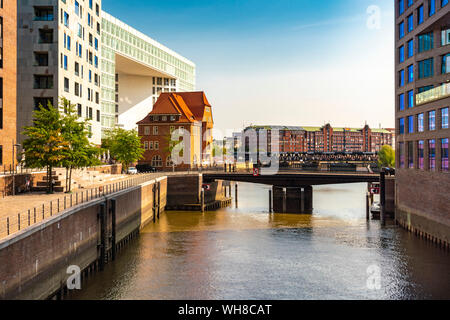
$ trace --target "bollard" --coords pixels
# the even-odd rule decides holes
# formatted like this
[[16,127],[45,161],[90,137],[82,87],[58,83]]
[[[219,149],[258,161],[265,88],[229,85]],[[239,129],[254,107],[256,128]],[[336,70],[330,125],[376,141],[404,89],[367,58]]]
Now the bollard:
[[[36,223],[36,208],[35,207],[33,211],[34,211],[33,217],[34,215],[34,223]],[[30,211],[30,210],[29,209],[29,211]]]
[[283,213],[286,213],[287,211],[287,205],[286,207],[287,201],[287,193],[286,188],[283,188],[282,203],[282,207]]
[[385,208],[385,172],[383,168],[380,174],[380,213],[381,225],[384,226],[386,225]]
[[53,210],[52,201],[50,203],[50,215],[51,217],[53,212],[51,211]]
[[7,235],[11,234],[10,233],[10,224],[9,217],[7,217]]
[[45,206],[43,203],[42,208],[42,217],[44,221],[45,218]]
[[31,224],[31,218],[30,211],[28,211],[28,226],[32,225]]
[[66,196],[64,196],[64,211],[66,208]]
[[20,232],[20,212],[18,215],[18,229]]
[[70,207],[72,207],[73,201],[73,194],[71,194],[70,197]]

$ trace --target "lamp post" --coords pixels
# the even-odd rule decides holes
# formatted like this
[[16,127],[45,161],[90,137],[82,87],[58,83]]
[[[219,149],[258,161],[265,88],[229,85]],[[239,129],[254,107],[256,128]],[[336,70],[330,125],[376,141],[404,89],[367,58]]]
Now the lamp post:
[[17,148],[21,146],[20,144],[14,144],[14,140],[12,143],[12,190],[12,195],[15,196],[15,161],[15,149],[17,146]]

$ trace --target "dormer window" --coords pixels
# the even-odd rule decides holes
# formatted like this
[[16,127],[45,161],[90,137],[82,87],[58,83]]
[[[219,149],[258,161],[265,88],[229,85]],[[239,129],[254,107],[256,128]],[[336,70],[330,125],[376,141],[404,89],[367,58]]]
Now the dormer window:
[[167,116],[162,116],[162,121],[167,121]]

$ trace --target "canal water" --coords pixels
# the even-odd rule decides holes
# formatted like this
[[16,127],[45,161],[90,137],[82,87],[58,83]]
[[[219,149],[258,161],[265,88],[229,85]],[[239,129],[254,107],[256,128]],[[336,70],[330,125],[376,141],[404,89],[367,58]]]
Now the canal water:
[[365,222],[365,200],[366,184],[334,185],[314,188],[314,215],[268,214],[268,186],[264,186],[240,183],[239,188],[239,205],[214,212],[165,212],[160,220],[142,230],[142,234],[119,254],[117,260],[107,265],[104,272],[98,273],[85,282],[82,289],[69,297],[73,299],[450,299],[450,254],[391,224],[384,228],[380,227],[379,221]]

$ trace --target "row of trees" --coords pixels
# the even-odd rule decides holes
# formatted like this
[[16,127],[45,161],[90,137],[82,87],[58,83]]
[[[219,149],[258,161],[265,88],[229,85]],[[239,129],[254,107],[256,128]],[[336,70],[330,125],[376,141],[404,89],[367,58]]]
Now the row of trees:
[[47,172],[48,192],[53,193],[52,174],[53,169],[57,167],[64,167],[66,171],[65,187],[67,192],[71,192],[72,176],[73,170],[101,164],[100,155],[109,151],[110,156],[122,164],[124,169],[128,168],[129,163],[134,162],[140,159],[144,151],[141,147],[141,143],[136,130],[129,131],[119,128],[110,131],[101,148],[93,145],[88,141],[91,136],[88,119],[82,120],[79,116],[75,105],[70,104],[67,99],[61,97],[59,107],[55,107],[50,103],[44,108],[41,104],[38,110],[34,112],[34,120],[33,125],[24,128],[24,134],[27,138],[23,143],[23,164],[29,168],[46,168]]

